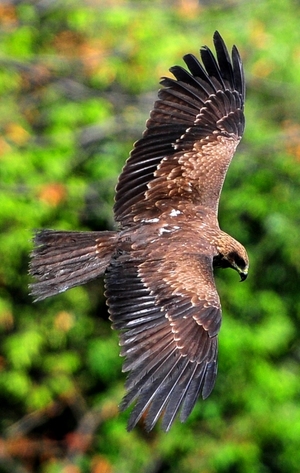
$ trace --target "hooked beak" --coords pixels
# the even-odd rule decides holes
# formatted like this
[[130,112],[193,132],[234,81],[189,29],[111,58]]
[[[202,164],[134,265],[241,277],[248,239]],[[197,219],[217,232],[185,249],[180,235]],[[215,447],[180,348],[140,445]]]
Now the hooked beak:
[[239,273],[241,280],[240,278],[240,282],[241,282],[245,281],[248,275],[248,271],[243,271],[245,272],[241,272]]

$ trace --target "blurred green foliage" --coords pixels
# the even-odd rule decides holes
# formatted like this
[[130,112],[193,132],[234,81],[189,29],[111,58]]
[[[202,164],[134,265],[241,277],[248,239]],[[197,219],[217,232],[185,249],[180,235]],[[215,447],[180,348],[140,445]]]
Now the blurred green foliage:
[[[0,129],[0,248],[0,371],[1,431],[0,471],[55,473],[116,473],[120,472],[175,473],[297,473],[300,465],[300,310],[299,287],[300,257],[299,232],[300,210],[300,56],[299,3],[292,0],[232,1],[131,1],[127,0],[46,2],[47,1],[2,1],[0,7]],[[117,407],[125,391],[117,335],[111,331],[104,299],[102,282],[98,281],[35,305],[28,294],[27,269],[33,229],[40,228],[101,230],[113,228],[112,208],[115,183],[134,141],[139,138],[156,95],[158,79],[187,52],[197,53],[202,44],[212,45],[212,34],[218,28],[228,45],[237,44],[244,62],[247,82],[246,133],[228,173],[220,205],[220,226],[246,245],[251,258],[251,271],[247,282],[240,285],[231,271],[217,272],[216,277],[223,308],[223,322],[220,338],[219,372],[215,390],[207,401],[199,401],[186,424],[177,421],[168,434],[162,433],[158,427],[148,436],[140,425],[130,435],[125,430],[128,413],[119,414]]]

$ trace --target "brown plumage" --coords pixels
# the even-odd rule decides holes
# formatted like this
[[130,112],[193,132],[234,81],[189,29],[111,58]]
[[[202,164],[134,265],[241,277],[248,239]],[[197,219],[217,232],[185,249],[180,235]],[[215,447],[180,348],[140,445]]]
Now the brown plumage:
[[106,293],[112,326],[120,332],[121,354],[126,357],[123,370],[130,373],[126,383],[127,392],[121,405],[121,410],[134,403],[128,426],[131,430],[144,414],[146,430],[151,430],[161,416],[162,428],[168,431],[179,409],[181,422],[186,420],[199,396],[205,398],[212,392],[217,372],[217,337],[221,322],[221,307],[213,276],[213,267],[230,267],[238,271],[243,281],[248,274],[248,256],[243,246],[219,228],[217,217],[219,198],[227,170],[244,129],[243,111],[245,92],[242,64],[237,49],[233,46],[231,58],[218,32],[213,35],[217,59],[206,46],[200,50],[203,66],[191,53],[183,57],[190,71],[176,65],[170,69],[175,78],[162,78],[162,85],[142,138],[135,145],[118,181],[114,211],[120,230],[112,232],[60,232],[47,230],[36,233],[30,271],[37,281],[31,287],[32,294],[40,300],[105,274]]

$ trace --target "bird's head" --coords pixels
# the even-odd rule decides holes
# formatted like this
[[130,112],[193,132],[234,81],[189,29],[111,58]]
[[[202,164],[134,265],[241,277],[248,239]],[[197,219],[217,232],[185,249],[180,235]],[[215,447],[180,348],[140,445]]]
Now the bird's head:
[[228,235],[224,233],[224,238],[217,247],[218,255],[214,257],[213,263],[214,267],[225,268],[231,268],[237,271],[240,276],[242,282],[247,278],[249,266],[249,259],[245,248],[237,241]]

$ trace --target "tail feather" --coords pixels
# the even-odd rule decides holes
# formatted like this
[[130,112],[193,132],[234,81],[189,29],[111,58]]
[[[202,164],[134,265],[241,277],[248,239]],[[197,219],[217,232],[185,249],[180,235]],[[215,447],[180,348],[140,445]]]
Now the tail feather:
[[30,263],[29,272],[37,281],[30,285],[31,295],[35,296],[35,301],[41,300],[53,295],[63,292],[70,288],[83,284],[102,275],[105,271],[115,251],[118,238],[118,232],[72,232],[48,230],[43,230],[36,233],[34,239],[35,247],[31,255],[32,258]]

